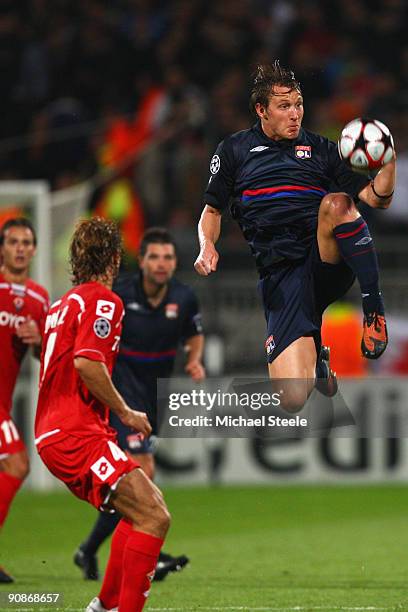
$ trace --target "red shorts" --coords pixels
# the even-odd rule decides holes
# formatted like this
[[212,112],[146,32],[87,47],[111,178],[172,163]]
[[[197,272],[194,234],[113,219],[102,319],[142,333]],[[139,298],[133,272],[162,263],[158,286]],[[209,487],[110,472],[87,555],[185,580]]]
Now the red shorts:
[[83,500],[87,501],[99,510],[105,509],[111,492],[116,486],[120,479],[139,465],[127,456],[111,439],[103,437],[80,438],[69,436],[55,443],[47,445],[40,450],[41,458],[51,473],[64,483],[76,496]]
[[16,426],[13,421],[10,414],[4,408],[0,407],[0,460],[18,452],[25,450],[25,445]]

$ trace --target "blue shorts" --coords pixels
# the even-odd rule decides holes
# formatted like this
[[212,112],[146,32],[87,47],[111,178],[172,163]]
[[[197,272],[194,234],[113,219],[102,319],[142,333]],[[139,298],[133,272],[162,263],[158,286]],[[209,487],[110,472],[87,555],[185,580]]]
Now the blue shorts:
[[[153,428],[153,433],[155,433],[156,410],[153,406],[154,402],[148,389],[138,380],[131,374],[120,377],[114,370],[113,382],[130,408],[146,413]],[[124,425],[116,415],[110,412],[110,425],[116,430],[117,434],[118,445],[124,450],[134,454],[148,454],[153,452],[153,442],[151,438],[145,439],[141,439],[140,434],[133,429]]]
[[144,438],[137,432],[133,429],[123,424],[115,414],[111,413],[110,419],[110,423],[117,433],[117,441],[120,448],[132,454],[149,454],[153,453],[154,447],[154,437]]
[[258,287],[262,297],[267,327],[267,338],[265,344],[267,360],[269,364],[293,342],[300,337],[313,336],[317,352],[320,352],[322,314],[327,306],[344,295],[352,285],[355,279],[354,274],[347,264],[343,261],[338,264],[329,264],[321,261],[316,240],[312,246],[307,257],[300,262],[284,262],[278,265],[264,278],[259,281]]

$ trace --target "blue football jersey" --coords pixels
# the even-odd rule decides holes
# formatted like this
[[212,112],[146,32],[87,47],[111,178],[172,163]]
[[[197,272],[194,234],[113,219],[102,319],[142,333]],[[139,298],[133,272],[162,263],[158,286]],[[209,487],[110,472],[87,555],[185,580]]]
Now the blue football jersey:
[[204,203],[221,210],[229,206],[232,215],[238,222],[255,258],[258,271],[263,276],[274,266],[283,262],[300,260],[305,258],[316,235],[319,206],[324,194],[335,191],[345,192],[355,199],[371,178],[354,172],[339,156],[336,143],[302,128],[296,140],[273,140],[266,136],[259,122],[250,129],[238,132],[227,137],[218,146],[210,164],[210,175],[204,198]]
[[197,299],[194,293],[189,287],[175,279],[171,279],[166,293],[161,303],[156,307],[152,307],[148,301],[143,289],[141,274],[121,274],[112,288],[123,301],[125,313],[118,357],[113,373],[114,384],[125,398],[138,406],[138,396],[147,396],[153,405],[156,400],[156,383],[158,378],[169,378],[173,371],[178,347],[191,337],[202,333],[201,318]]

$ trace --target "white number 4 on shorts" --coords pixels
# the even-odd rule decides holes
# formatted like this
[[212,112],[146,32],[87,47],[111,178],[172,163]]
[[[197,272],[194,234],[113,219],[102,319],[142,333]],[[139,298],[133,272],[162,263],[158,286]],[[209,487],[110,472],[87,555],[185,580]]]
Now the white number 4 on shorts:
[[108,444],[109,448],[111,452],[112,456],[115,461],[126,461],[128,460],[126,455],[115,443],[110,440],[109,439]]

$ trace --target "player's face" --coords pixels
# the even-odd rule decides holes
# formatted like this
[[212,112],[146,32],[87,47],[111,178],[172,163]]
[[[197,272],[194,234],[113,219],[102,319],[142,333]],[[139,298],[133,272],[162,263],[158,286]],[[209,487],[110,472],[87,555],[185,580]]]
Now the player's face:
[[141,269],[146,280],[157,285],[162,286],[168,283],[175,271],[177,262],[174,246],[171,244],[158,244],[152,243],[147,245],[147,249],[145,255],[139,259],[139,264]]
[[266,108],[262,105],[258,103],[256,106],[257,113],[261,120],[262,128],[266,135],[273,140],[290,139],[297,139],[301,126],[304,113],[303,99],[298,89],[290,90],[286,87],[282,86],[274,86],[273,93],[269,98],[268,106]]
[[5,270],[14,273],[21,273],[27,271],[31,260],[35,253],[36,249],[31,229],[23,227],[13,226],[6,230],[3,244],[0,249],[1,257],[1,264]]

